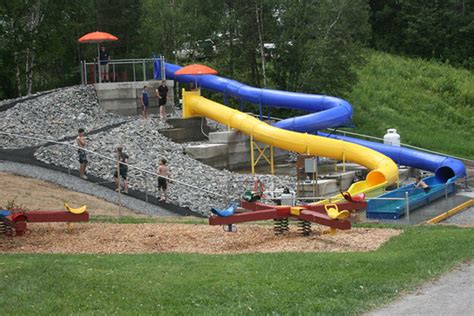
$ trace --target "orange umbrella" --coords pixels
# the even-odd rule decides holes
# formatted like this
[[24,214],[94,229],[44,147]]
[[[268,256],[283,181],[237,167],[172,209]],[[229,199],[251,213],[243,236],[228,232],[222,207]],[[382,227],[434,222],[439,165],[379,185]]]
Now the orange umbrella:
[[[99,43],[104,42],[113,41],[117,41],[118,39],[117,37],[109,33],[96,31],[97,32],[92,32],[86,34],[77,40],[81,43],[97,43],[97,53],[98,51],[97,59],[97,63],[99,66],[100,58],[100,54]],[[99,82],[101,82],[101,77],[100,68],[98,65],[99,78]]]
[[213,74],[217,74],[217,71],[207,66],[199,64],[193,64],[184,67],[175,72],[175,75],[198,75]]
[[[200,64],[191,64],[180,69],[175,72],[175,75],[202,75],[213,74],[217,74],[217,71],[207,66]],[[195,77],[195,84],[196,88],[198,88],[197,81],[197,77]]]
[[81,43],[98,43],[108,41],[115,41],[119,39],[115,36],[109,33],[96,31],[97,32],[93,32],[86,34],[77,40]]

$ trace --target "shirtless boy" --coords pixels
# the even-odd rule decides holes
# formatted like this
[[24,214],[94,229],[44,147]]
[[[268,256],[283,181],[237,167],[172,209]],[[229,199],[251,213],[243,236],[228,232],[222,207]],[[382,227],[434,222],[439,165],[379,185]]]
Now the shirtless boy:
[[171,177],[170,176],[170,173],[168,168],[166,164],[167,163],[166,159],[162,158],[160,161],[159,166],[157,170],[158,178],[158,190],[160,194],[160,201],[166,202],[166,198],[167,198],[166,194],[167,186],[167,178]]
[[431,188],[421,179],[421,176],[417,176],[415,177],[416,181],[415,184],[415,188],[421,188],[423,189],[425,193],[427,193],[429,192]]
[[86,175],[85,175],[87,164],[88,163],[86,151],[84,150],[86,146],[86,142],[84,134],[84,130],[85,129],[81,128],[78,131],[78,135],[76,138],[76,143],[79,148],[78,147],[78,152],[80,167],[80,178],[87,180],[88,179]]

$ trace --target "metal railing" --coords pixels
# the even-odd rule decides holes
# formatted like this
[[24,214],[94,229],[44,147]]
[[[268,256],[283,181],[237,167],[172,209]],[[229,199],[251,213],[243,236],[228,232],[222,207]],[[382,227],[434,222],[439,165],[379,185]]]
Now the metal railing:
[[[400,143],[401,146],[429,153],[435,154],[437,155],[450,157],[469,162],[474,163],[474,160],[469,159],[448,154],[434,151],[427,149],[411,145],[403,143]],[[334,133],[342,134],[342,136],[351,135],[368,139],[375,140],[381,142],[385,141],[384,140],[384,139],[380,137],[371,136],[369,135],[352,132],[341,130],[340,130],[329,128],[328,130]]]
[[[161,56],[156,58],[128,59],[117,59],[109,60],[107,64],[108,66],[108,73],[106,74],[101,73],[101,67],[98,67],[97,61],[91,62],[81,61],[80,65],[81,73],[81,82],[84,86],[86,84],[101,83],[105,80],[111,82],[128,82],[145,81],[155,79],[155,74],[159,70],[155,68],[155,60],[160,60],[162,66],[165,59]],[[159,79],[166,79],[164,67],[160,67],[159,72]]]
[[[410,224],[410,213],[414,207],[409,199],[413,196],[409,194],[414,190],[423,190],[421,189],[412,187],[400,192],[400,197],[367,197],[363,200],[367,202],[372,201],[384,201],[388,202],[393,201],[403,201],[405,213],[405,223]],[[320,201],[328,201],[328,203],[334,203],[345,199],[343,198],[332,195],[328,196],[298,196],[296,193],[292,198],[295,204],[299,201],[305,203],[316,203]],[[456,180],[454,184],[467,191],[470,191],[470,187],[474,185],[474,178],[465,177]],[[444,192],[444,200],[447,201],[451,194],[450,187],[454,183],[445,183],[443,184],[431,185],[430,187],[434,189],[442,187]],[[266,201],[274,201],[280,199],[274,196],[273,192],[265,191],[261,200]]]
[[[43,146],[47,144],[53,144],[63,146],[65,150],[73,150],[70,154],[70,160],[65,163],[68,175],[71,175],[70,162],[77,162],[77,150],[82,149],[92,156],[109,162],[109,167],[111,171],[117,170],[118,179],[120,176],[119,168],[120,164],[128,166],[129,172],[134,170],[135,174],[134,177],[141,178],[144,180],[145,186],[142,188],[137,188],[137,190],[143,192],[145,196],[145,202],[149,202],[149,196],[156,196],[158,199],[160,192],[156,190],[156,186],[150,187],[151,183],[157,183],[159,177],[164,178],[168,181],[176,185],[182,186],[204,195],[209,195],[215,198],[227,199],[226,195],[217,193],[189,183],[172,178],[163,176],[160,176],[154,171],[147,170],[128,163],[119,162],[118,157],[110,157],[86,148],[81,148],[73,144],[58,141],[51,139],[37,137],[4,132],[0,131],[0,135],[2,135],[14,138],[21,138],[41,141],[44,142]],[[121,190],[117,190],[117,195],[118,215],[121,216],[123,205],[121,195],[122,195]],[[114,183],[113,179],[112,181],[104,181],[95,184]],[[151,176],[151,181],[148,180]]]

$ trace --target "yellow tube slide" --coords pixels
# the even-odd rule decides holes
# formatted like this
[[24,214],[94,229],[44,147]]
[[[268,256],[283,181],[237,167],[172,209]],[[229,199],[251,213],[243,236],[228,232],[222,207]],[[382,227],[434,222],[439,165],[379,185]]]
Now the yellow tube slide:
[[354,183],[349,190],[350,194],[365,193],[382,190],[385,186],[396,182],[398,178],[398,169],[396,164],[389,158],[371,149],[355,144],[339,140],[285,130],[270,125],[246,114],[200,96],[200,91],[183,91],[183,117],[202,116],[219,122],[253,137],[257,141],[286,150],[304,154],[322,156],[340,160],[351,161],[366,167],[371,170],[367,176],[366,180]]

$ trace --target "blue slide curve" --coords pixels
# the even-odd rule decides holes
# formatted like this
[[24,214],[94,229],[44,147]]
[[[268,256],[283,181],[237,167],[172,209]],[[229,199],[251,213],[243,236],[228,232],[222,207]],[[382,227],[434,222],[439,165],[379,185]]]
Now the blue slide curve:
[[223,93],[225,97],[232,97],[236,99],[251,103],[274,107],[279,107],[296,110],[302,110],[312,113],[303,116],[287,119],[280,122],[278,127],[299,132],[305,132],[309,130],[320,130],[350,123],[352,116],[352,106],[346,101],[335,97],[297,93],[266,89],[254,88],[236,81],[213,75],[204,75],[200,76],[186,75],[175,76],[173,73],[182,67],[165,62],[166,78],[173,79],[182,82],[193,82],[198,81],[202,88],[218,92]]
[[[289,92],[251,87],[236,81],[213,75],[203,75],[199,76],[189,75],[175,76],[175,72],[183,67],[165,62],[165,72],[167,78],[183,82],[199,82],[202,88],[217,92],[223,93],[225,98],[232,97],[238,100],[270,107],[275,107],[306,111],[310,114],[278,121],[275,126],[284,129],[300,132],[315,133],[319,130],[346,125],[350,123],[352,116],[352,106],[344,99],[328,96]],[[464,165],[460,160],[445,156],[437,155],[402,147],[394,146],[347,137],[327,134],[319,132],[318,135],[334,138],[361,145],[375,150],[389,157],[399,164],[434,172],[435,176],[429,179],[430,185],[435,185],[454,181],[454,179],[465,177],[466,173]]]

